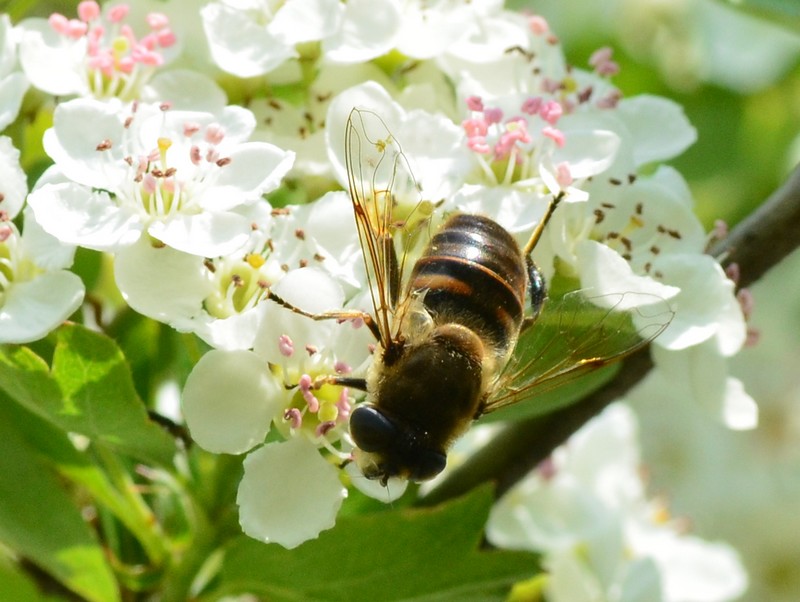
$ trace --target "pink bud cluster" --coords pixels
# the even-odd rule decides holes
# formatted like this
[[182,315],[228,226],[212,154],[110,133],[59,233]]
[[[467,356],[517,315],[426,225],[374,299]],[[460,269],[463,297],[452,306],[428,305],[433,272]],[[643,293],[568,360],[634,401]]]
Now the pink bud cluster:
[[485,107],[482,99],[476,95],[466,99],[467,106],[473,114],[461,124],[467,135],[467,147],[480,154],[492,154],[494,160],[505,160],[512,156],[518,161],[522,160],[520,153],[526,150],[522,147],[533,142],[530,128],[535,117],[539,117],[545,124],[540,130],[541,135],[551,139],[561,148],[565,143],[565,135],[555,126],[564,112],[561,104],[553,99],[547,100],[542,97],[527,97],[520,106],[520,114],[505,118],[502,110],[495,107]]
[[602,47],[595,51],[591,56],[589,60],[589,64],[595,71],[599,75],[609,77],[618,74],[620,69],[618,64],[612,59],[613,51],[610,47]]
[[59,13],[53,13],[49,18],[50,25],[57,33],[74,40],[86,38],[87,46],[88,65],[91,70],[98,71],[108,78],[113,77],[116,73],[131,74],[137,64],[152,67],[161,66],[165,60],[160,50],[173,46],[177,38],[170,27],[167,16],[159,13],[149,13],[146,18],[150,32],[138,40],[129,24],[122,22],[127,18],[130,8],[129,4],[118,4],[109,8],[103,20],[99,4],[93,0],[84,0],[77,5],[78,18],[70,19]]

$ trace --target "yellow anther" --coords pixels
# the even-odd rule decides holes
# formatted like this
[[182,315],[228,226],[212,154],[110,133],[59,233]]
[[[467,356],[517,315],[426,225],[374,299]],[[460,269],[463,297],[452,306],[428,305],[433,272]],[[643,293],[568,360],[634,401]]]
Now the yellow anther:
[[333,422],[337,419],[338,415],[338,409],[336,405],[332,403],[326,402],[320,404],[320,408],[317,415],[320,422]]
[[251,253],[246,256],[246,261],[252,268],[257,269],[261,267],[265,264],[265,260],[263,256],[255,253]]
[[161,161],[163,167],[166,168],[167,163],[166,160],[166,153],[172,144],[171,139],[164,137],[159,137],[157,142]]
[[113,40],[111,46],[115,55],[118,56],[123,55],[129,50],[130,46],[129,40],[123,36],[119,36]]

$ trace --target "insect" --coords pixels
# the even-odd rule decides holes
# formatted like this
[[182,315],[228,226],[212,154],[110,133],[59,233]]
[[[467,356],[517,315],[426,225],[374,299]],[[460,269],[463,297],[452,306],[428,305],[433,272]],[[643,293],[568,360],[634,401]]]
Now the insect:
[[[353,109],[345,126],[345,153],[350,193],[366,267],[374,313],[343,310],[311,315],[270,293],[271,299],[294,311],[314,319],[362,318],[378,340],[371,365],[364,378],[330,376],[323,381],[366,390],[367,402],[356,407],[350,417],[350,433],[356,446],[353,457],[364,476],[385,484],[394,477],[417,481],[430,480],[444,469],[449,446],[480,416],[536,396],[588,372],[611,363],[646,345],[668,325],[672,313],[660,307],[645,326],[632,327],[629,313],[614,309],[625,305],[624,295],[603,297],[604,310],[577,292],[548,300],[546,282],[530,255],[561,199],[554,196],[523,248],[500,224],[482,215],[455,213],[430,236],[424,202],[403,203],[401,197],[419,195],[405,155],[381,119],[370,111]],[[542,313],[552,317],[547,327],[538,323]]]

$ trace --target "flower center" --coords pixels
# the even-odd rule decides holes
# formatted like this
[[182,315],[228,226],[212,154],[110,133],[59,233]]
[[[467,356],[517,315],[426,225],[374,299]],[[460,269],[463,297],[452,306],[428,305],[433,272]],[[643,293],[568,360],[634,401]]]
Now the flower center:
[[14,282],[22,282],[31,280],[38,274],[44,271],[22,255],[19,246],[20,235],[13,223],[9,221],[0,223],[0,307],[4,306],[8,291]]
[[205,264],[207,268],[219,284],[218,289],[204,300],[204,307],[211,316],[222,319],[251,309],[266,298],[269,285],[275,278],[268,273],[269,266],[264,256],[256,253],[250,253],[241,258],[220,258],[216,260],[207,260]]
[[559,102],[539,96],[528,96],[519,107],[519,113],[506,118],[502,109],[495,107],[486,107],[481,97],[473,96],[465,101],[472,115],[461,123],[466,133],[468,148],[477,154],[481,167],[491,183],[508,185],[515,182],[526,181],[538,175],[537,161],[553,144],[561,148],[566,143],[565,134],[555,127],[565,110]]
[[168,17],[160,13],[149,13],[146,20],[151,32],[137,39],[131,27],[124,22],[130,9],[129,4],[119,4],[110,8],[104,18],[98,3],[90,0],[78,3],[78,19],[70,19],[58,13],[50,14],[49,25],[61,36],[74,41],[83,39],[86,43],[86,78],[92,93],[98,98],[118,97],[125,100],[138,96],[141,87],[151,76],[155,68],[163,64],[164,60],[161,50],[173,46],[176,41],[174,32],[170,29]]

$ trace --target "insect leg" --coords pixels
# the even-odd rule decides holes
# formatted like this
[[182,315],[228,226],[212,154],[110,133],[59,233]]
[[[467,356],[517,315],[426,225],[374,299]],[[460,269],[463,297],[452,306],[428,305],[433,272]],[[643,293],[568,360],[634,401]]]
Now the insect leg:
[[357,377],[333,376],[329,376],[326,381],[327,383],[355,389],[362,391],[367,391],[366,379]]
[[378,341],[381,341],[380,331],[375,321],[369,313],[358,310],[337,310],[325,312],[318,314],[310,313],[295,306],[282,298],[270,290],[268,293],[268,298],[279,305],[293,312],[317,321],[326,320],[349,320],[362,319],[367,326]]
[[531,254],[536,245],[540,239],[544,229],[552,216],[556,208],[564,196],[564,192],[560,192],[557,196],[553,197],[549,203],[547,209],[534,230],[531,235],[523,250],[523,254],[527,257]]
[[[351,388],[363,391],[367,391],[366,379],[359,377],[342,376],[334,375],[323,375],[314,379],[310,386],[311,389],[318,389],[327,384]],[[299,385],[295,383],[293,384],[285,384],[284,388],[288,390],[293,389]]]

